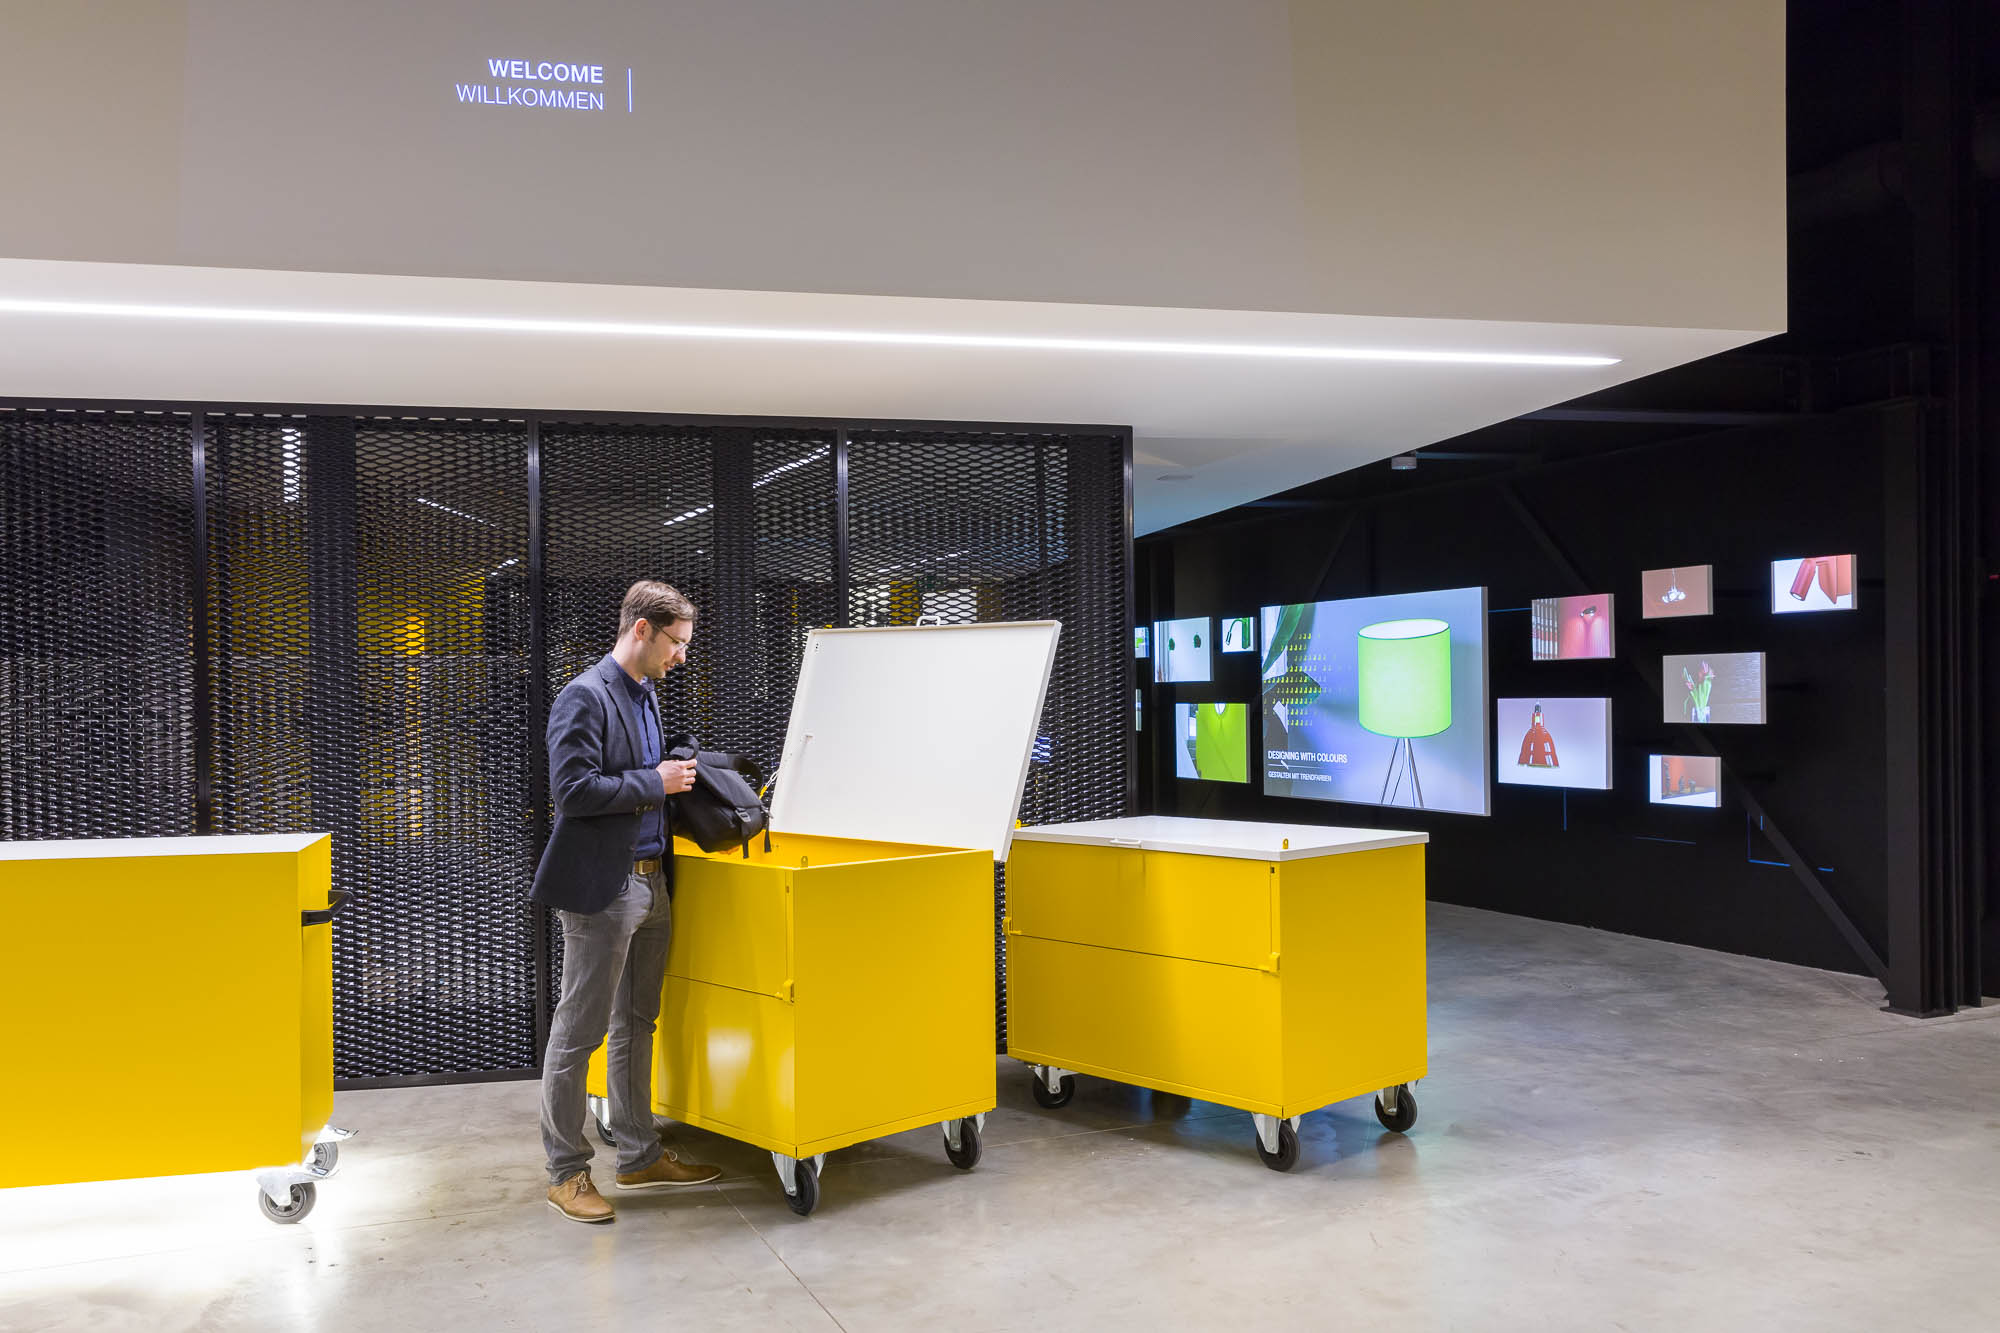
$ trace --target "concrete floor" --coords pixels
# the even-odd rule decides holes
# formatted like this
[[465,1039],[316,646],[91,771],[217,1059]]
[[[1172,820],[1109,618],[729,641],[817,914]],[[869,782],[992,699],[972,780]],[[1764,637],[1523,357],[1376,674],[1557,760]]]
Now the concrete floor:
[[[726,1166],[722,1183],[670,1196],[624,1196],[616,1225],[587,1229],[542,1205],[534,1083],[341,1094],[336,1121],[361,1131],[307,1222],[285,1229],[260,1219],[245,1175],[0,1191],[0,1327],[8,1330],[737,1329],[1293,1329],[1964,1330],[2000,1327],[2000,1007],[1921,1024],[1879,1013],[1880,990],[1860,979],[1440,905],[1432,912],[1431,1078],[1420,1087],[1421,1119],[1409,1139],[1382,1132],[1364,1099],[1306,1117],[1300,1166],[1283,1176],[1258,1164],[1247,1115],[1086,1079],[1067,1109],[1037,1109],[1021,1068],[1003,1060],[983,1165],[967,1176],[948,1166],[933,1128],[832,1155],[818,1214],[793,1217],[763,1153],[683,1127],[677,1137],[689,1154]],[[80,1136],[101,1127],[79,1095],[50,1126],[55,1151],[104,1150]],[[120,1151],[146,1151],[140,1108],[112,1108]]]

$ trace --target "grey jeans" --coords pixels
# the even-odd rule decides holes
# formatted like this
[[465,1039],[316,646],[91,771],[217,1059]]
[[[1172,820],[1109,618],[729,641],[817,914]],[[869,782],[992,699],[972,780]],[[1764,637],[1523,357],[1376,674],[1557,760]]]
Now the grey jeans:
[[672,901],[661,870],[649,876],[630,875],[617,898],[603,912],[587,914],[558,910],[564,941],[561,996],[552,1022],[543,1065],[541,1128],[551,1185],[587,1169],[594,1153],[586,1131],[586,1077],[589,1057],[608,1032],[607,1073],[610,1126],[617,1145],[619,1173],[641,1171],[659,1158],[663,1150],[653,1121],[651,1095],[654,1038],[672,932]]

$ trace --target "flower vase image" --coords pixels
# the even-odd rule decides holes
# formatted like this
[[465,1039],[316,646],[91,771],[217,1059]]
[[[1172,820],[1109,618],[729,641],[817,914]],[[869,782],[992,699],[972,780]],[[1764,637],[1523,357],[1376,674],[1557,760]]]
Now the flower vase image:
[[1683,667],[1683,680],[1687,691],[1683,706],[1686,720],[1695,723],[1706,723],[1710,721],[1710,698],[1716,674],[1708,662],[1702,661],[1697,673],[1691,673]]

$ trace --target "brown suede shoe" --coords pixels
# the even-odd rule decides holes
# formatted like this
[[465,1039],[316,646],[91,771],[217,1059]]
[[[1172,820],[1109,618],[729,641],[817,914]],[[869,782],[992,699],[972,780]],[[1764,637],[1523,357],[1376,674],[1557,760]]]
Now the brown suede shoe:
[[549,1188],[547,1196],[549,1205],[571,1220],[584,1223],[609,1223],[615,1221],[615,1210],[597,1190],[588,1171],[581,1171]]
[[711,1165],[681,1162],[673,1150],[666,1150],[659,1159],[637,1172],[617,1174],[616,1187],[626,1190],[641,1190],[704,1184],[718,1179],[722,1173],[721,1168]]

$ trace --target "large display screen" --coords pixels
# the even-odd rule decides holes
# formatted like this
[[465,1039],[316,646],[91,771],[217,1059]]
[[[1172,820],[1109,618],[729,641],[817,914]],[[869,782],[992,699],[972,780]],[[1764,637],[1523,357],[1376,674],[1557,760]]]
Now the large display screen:
[[1149,632],[1148,627],[1135,627],[1134,634],[1135,659],[1145,659],[1149,657]]
[[1712,566],[1705,564],[1643,571],[1641,578],[1642,619],[1707,616],[1713,614]]
[[1614,615],[1612,594],[1603,593],[1557,598],[1535,599],[1531,605],[1531,647],[1534,660],[1558,660],[1608,658],[1614,656]]
[[1248,704],[1240,702],[1175,703],[1175,772],[1177,777],[1221,782],[1244,783],[1249,781]]
[[1212,678],[1213,635],[1210,618],[1198,617],[1155,622],[1153,636],[1153,658],[1155,665],[1155,680],[1160,683],[1209,682]]
[[1502,784],[1601,790],[1611,789],[1611,700],[1607,698],[1504,698],[1496,701],[1496,777]]
[[1489,814],[1486,589],[1478,587],[1262,608],[1263,789],[1267,795],[1377,805],[1397,805],[1480,815]]
[[1815,556],[1774,561],[1771,568],[1771,599],[1773,614],[1853,610],[1855,605],[1855,556],[1848,554]]
[[1666,655],[1662,660],[1663,720],[1669,723],[1730,724],[1758,725],[1766,722],[1765,653]]
[[1256,648],[1255,616],[1228,617],[1222,621],[1222,637],[1221,652],[1226,653],[1252,653]]
[[1655,804],[1719,808],[1720,758],[1708,756],[1652,755],[1650,761],[1649,801]]

